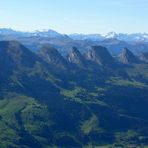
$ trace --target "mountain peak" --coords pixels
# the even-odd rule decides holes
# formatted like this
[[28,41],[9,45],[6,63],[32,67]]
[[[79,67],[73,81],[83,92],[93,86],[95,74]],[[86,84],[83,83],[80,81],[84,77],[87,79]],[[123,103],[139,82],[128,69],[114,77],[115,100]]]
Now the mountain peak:
[[120,54],[119,57],[119,61],[125,64],[130,64],[139,62],[139,60],[128,48],[124,48]]
[[50,30],[44,30],[38,31],[38,30],[33,33],[37,36],[46,37],[54,37],[52,38],[56,37],[60,37],[63,35],[53,30],[49,29]]
[[26,49],[23,45],[16,41],[0,41],[0,49],[2,53],[2,51],[12,56],[16,55],[14,56],[20,56],[25,52],[29,52],[31,51],[27,50]]
[[77,48],[77,47],[74,46],[72,49],[73,52],[79,52]]
[[114,32],[110,32],[106,34],[102,34],[102,37],[105,37],[106,39],[111,38],[116,38],[118,35]]
[[39,56],[45,61],[49,64],[51,64],[55,66],[60,68],[64,68],[64,70],[67,66],[67,62],[66,61],[58,51],[58,50],[54,48],[49,45],[46,45],[42,46],[42,47],[39,51]]
[[141,52],[140,59],[140,60],[148,63],[148,52],[143,52],[142,54]]
[[87,59],[91,61],[95,62],[100,65],[111,65],[115,63],[113,62],[115,62],[113,58],[108,51],[107,48],[100,46],[92,46],[91,50],[88,51],[85,56],[86,56]]
[[75,64],[82,65],[80,66],[84,65],[84,58],[76,47],[73,47],[71,51],[68,55],[68,61]]
[[123,54],[128,55],[128,54],[132,55],[133,54],[129,49],[125,47],[124,49],[123,47],[123,52],[122,50]]
[[0,59],[0,63],[4,63],[4,65],[10,64],[8,65],[27,66],[33,66],[36,61],[37,60],[38,60],[36,56],[28,49],[24,46],[18,42],[16,41],[0,41],[0,54],[1,58]]

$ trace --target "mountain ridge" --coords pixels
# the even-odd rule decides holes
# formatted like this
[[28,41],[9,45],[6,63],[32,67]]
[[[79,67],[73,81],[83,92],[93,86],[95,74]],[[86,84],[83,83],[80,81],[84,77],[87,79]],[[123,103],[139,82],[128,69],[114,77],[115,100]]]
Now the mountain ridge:
[[[18,42],[10,41],[0,41],[0,66],[1,70],[0,75],[0,143],[1,147],[24,147],[28,148],[33,147],[41,148],[50,147],[76,147],[101,146],[109,146],[114,147],[119,144],[125,147],[133,143],[137,146],[147,145],[148,129],[148,112],[147,108],[148,104],[147,100],[148,80],[148,67],[147,63],[141,63],[117,64],[116,66],[112,66],[112,61],[118,60],[111,56],[109,52],[105,47],[94,46],[87,51],[93,54],[83,66],[79,66],[79,58],[86,55],[78,51],[80,50],[73,47],[72,51],[76,54],[71,62],[60,54],[56,49],[47,44],[40,49],[40,54],[29,50]],[[68,67],[63,68],[65,62],[68,63]],[[3,60],[6,56],[10,60]]]
[[68,36],[75,40],[87,40],[87,39],[95,41],[99,41],[111,38],[115,38],[120,40],[123,41],[127,41],[134,42],[134,41],[138,42],[143,41],[148,42],[148,33],[123,33],[109,32],[105,34],[104,33],[100,34],[101,33],[91,34],[81,34],[77,33],[69,34],[58,33],[58,32],[51,29],[47,29],[31,31],[17,31],[10,28],[0,28],[0,35],[21,35],[29,37],[30,36],[34,36],[49,37],[49,36],[54,38],[55,37]]
[[119,61],[125,64],[138,63],[140,62],[140,58],[138,59],[139,58],[135,56],[129,49],[125,48],[124,48],[121,53],[120,53],[118,57],[119,57]]
[[113,32],[109,33],[109,37],[107,34],[103,35],[103,39],[100,35],[94,34],[96,35],[86,35],[86,38],[73,39],[70,35],[61,34],[55,31],[51,30],[47,30],[31,32],[25,32],[15,31],[11,29],[0,29],[0,41],[14,40],[18,41],[34,52],[37,52],[40,48],[42,46],[45,44],[49,44],[53,47],[57,49],[63,56],[66,56],[69,52],[71,48],[75,46],[79,48],[79,50],[83,53],[95,45],[100,45],[106,47],[110,52],[113,56],[117,56],[124,47],[126,47],[136,54],[138,54],[142,52],[147,52],[148,46],[148,42],[146,42],[143,39],[138,41],[134,39],[131,40],[130,38],[132,38],[135,36],[146,36],[146,34],[140,35],[141,34],[129,35],[132,37],[128,37],[126,41],[125,42],[126,35],[120,34],[122,37],[122,39],[118,38],[114,38],[114,36],[118,36],[119,35]]

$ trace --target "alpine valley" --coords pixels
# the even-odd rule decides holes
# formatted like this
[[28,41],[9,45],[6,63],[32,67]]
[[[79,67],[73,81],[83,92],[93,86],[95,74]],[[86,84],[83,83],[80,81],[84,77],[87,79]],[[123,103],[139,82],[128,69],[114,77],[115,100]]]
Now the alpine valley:
[[98,34],[92,35],[73,34],[69,35],[63,35],[52,30],[31,32],[21,32],[8,29],[0,29],[0,148],[48,148],[52,147],[63,148],[121,148],[136,147],[143,148],[148,146],[148,54],[148,35],[139,33],[135,34],[122,34],[110,33],[102,35]]

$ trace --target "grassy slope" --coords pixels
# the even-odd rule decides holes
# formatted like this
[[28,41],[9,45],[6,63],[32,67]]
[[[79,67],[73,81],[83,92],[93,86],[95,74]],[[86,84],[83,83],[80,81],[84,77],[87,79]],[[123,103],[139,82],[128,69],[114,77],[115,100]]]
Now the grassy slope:
[[[38,144],[41,139],[39,139],[39,136],[35,135],[41,132],[42,132],[43,128],[51,125],[52,123],[49,119],[49,114],[46,106],[40,104],[32,98],[26,97],[27,96],[15,95],[9,95],[7,99],[0,100],[0,147],[4,148],[9,146],[16,147],[20,147],[20,145],[25,146],[33,145],[37,147],[40,145]],[[43,139],[43,140],[47,141],[47,139]]]
[[[0,101],[0,147],[6,147],[10,146],[15,147],[19,147],[20,144],[24,146],[29,147],[30,145],[38,147],[50,145],[52,143],[54,147],[54,145],[63,144],[62,142],[69,141],[70,144],[79,143],[77,144],[83,145],[83,139],[81,142],[77,136],[81,135],[80,138],[87,136],[89,142],[84,144],[91,145],[93,142],[99,145],[99,140],[94,140],[96,135],[103,136],[109,131],[104,131],[103,126],[109,126],[109,124],[114,124],[114,128],[116,128],[115,126],[120,124],[117,118],[121,116],[116,114],[112,111],[117,108],[115,108],[102,99],[112,88],[105,87],[101,87],[98,83],[93,89],[91,88],[92,91],[86,89],[80,86],[75,85],[75,87],[69,89],[60,87],[60,94],[66,102],[57,108],[55,107],[54,113],[55,119],[51,119],[53,112],[49,113],[50,106],[48,103],[46,107],[46,105],[38,103],[35,99],[20,95],[10,94]],[[142,81],[138,81],[136,78],[137,75],[142,75],[146,80],[147,76],[146,71],[138,72],[137,66],[127,70],[129,74],[132,79],[125,79],[121,77],[112,77],[106,80],[108,86],[115,86],[119,87],[124,86],[127,90],[129,87],[141,89],[147,88],[147,84]],[[118,132],[115,141],[120,143],[120,136],[124,135],[127,136],[127,131],[123,132]],[[67,132],[68,130],[63,125],[71,123],[72,132]],[[124,138],[125,143],[122,144],[128,144],[128,141],[133,140]],[[73,124],[75,124],[76,128],[72,129]],[[134,135],[136,138],[142,135]],[[53,80],[53,78],[49,78],[48,82],[49,81]],[[16,81],[15,76],[12,80]],[[61,117],[63,118],[60,120],[56,120]],[[72,119],[72,122],[67,121]],[[87,116],[88,111],[90,114]],[[52,82],[54,85],[55,81]],[[17,83],[18,85],[23,84]],[[61,113],[59,112],[61,108]],[[54,131],[56,133],[51,133]]]

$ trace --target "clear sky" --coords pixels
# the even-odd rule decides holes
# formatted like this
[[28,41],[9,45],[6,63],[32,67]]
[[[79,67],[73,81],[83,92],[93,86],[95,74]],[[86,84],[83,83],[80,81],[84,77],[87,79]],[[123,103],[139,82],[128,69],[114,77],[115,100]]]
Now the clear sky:
[[62,33],[105,33],[110,31],[131,33],[136,32],[144,32],[148,33],[148,0],[0,0],[0,28],[10,28],[18,30],[27,31],[39,30],[46,29],[52,29]]

